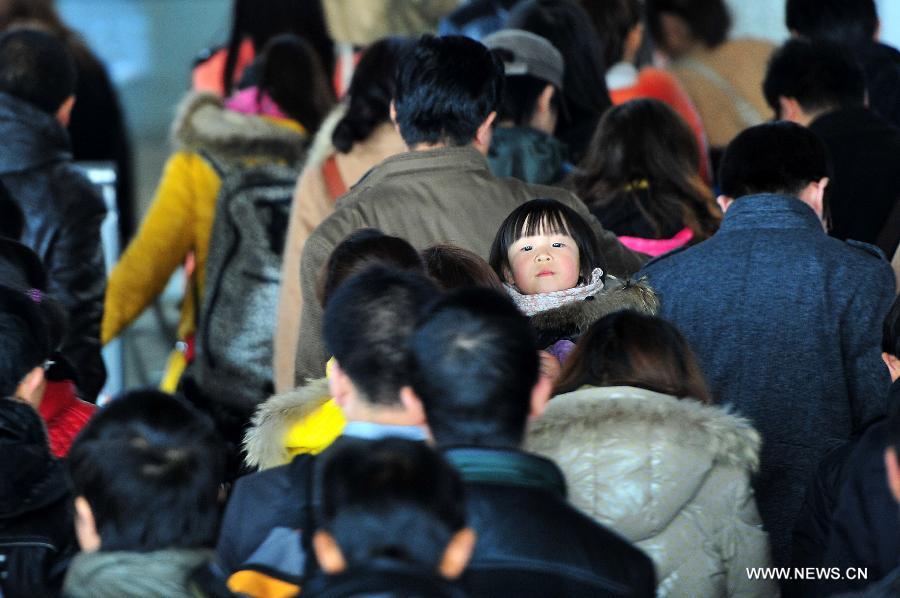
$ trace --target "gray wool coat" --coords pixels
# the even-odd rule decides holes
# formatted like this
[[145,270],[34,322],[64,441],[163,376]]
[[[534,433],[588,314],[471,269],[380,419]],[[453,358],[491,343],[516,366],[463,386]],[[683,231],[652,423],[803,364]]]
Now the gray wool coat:
[[641,270],[661,299],[661,315],[678,325],[695,351],[717,401],[748,417],[762,437],[761,468],[755,485],[760,514],[770,535],[775,565],[788,564],[791,531],[809,479],[822,455],[883,413],[890,380],[880,358],[881,324],[895,293],[891,269],[879,250],[871,246],[828,238],[813,210],[796,198],[766,194],[739,198],[730,206],[717,233],[705,242],[651,261]]

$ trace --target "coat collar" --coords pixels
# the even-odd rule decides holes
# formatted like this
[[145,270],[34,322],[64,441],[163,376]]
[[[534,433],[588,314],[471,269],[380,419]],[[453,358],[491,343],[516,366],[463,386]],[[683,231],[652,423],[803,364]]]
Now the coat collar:
[[212,94],[190,94],[182,101],[172,128],[172,141],[181,149],[194,152],[205,151],[226,160],[238,160],[261,156],[280,159],[293,164],[298,162],[306,156],[309,139],[302,127],[294,121],[240,113],[225,108],[222,99]]
[[402,175],[413,172],[420,173],[427,171],[482,171],[489,174],[487,158],[472,146],[462,146],[460,147],[444,147],[430,150],[410,151],[395,155],[387,158],[374,167],[354,186],[375,184],[395,175]]
[[826,235],[822,225],[814,211],[799,199],[785,195],[769,194],[760,194],[740,197],[733,202],[725,214],[719,230],[720,233],[747,229],[804,229],[817,232]]
[[566,497],[566,484],[561,472],[553,462],[542,457],[517,450],[477,447],[459,447],[443,450],[444,457],[460,472],[465,483],[484,483],[518,487],[549,490],[562,498]]

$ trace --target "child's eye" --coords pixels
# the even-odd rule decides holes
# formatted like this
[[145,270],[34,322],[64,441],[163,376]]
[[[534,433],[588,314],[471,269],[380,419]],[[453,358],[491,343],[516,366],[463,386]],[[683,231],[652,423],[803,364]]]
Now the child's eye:
[[557,248],[563,247],[565,244],[562,242],[554,242],[553,244],[552,242],[552,247]]
[[523,245],[520,249],[520,251],[526,251],[524,252],[531,251],[533,248],[533,246],[529,245]]

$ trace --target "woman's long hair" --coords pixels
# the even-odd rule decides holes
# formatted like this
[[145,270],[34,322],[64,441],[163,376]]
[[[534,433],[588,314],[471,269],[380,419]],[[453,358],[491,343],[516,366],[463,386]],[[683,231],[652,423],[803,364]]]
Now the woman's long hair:
[[241,45],[246,38],[252,42],[255,52],[259,53],[269,40],[279,34],[292,33],[304,39],[314,49],[324,71],[329,78],[334,71],[335,60],[333,43],[327,32],[326,21],[320,0],[234,0],[232,26],[227,47],[226,61],[223,73],[223,88],[227,97],[235,85],[234,77]]
[[663,232],[688,227],[694,234],[694,242],[706,239],[717,230],[720,217],[711,192],[702,179],[698,170],[699,151],[692,131],[676,112],[660,101],[652,99],[636,99],[614,107],[607,112],[601,120],[584,159],[571,180],[575,192],[592,210],[600,212],[620,202],[630,202],[655,229],[659,239],[667,235]]
[[623,310],[606,316],[595,322],[580,339],[557,380],[555,394],[570,392],[586,385],[602,387],[613,386],[632,386],[681,398],[692,398],[708,404],[713,402],[697,360],[684,337],[674,326],[662,318],[646,315],[630,310]]
[[567,143],[571,159],[576,162],[580,161],[587,147],[590,135],[600,117],[611,105],[605,78],[606,68],[603,58],[603,46],[589,16],[576,0],[527,0],[518,4],[511,12],[506,27],[526,30],[547,39],[563,56],[565,65],[561,108],[555,136]]
[[264,48],[261,57],[261,70],[258,85],[259,90],[268,94],[285,114],[303,125],[311,135],[315,133],[331,108],[333,101],[329,82],[310,44],[303,39],[293,34],[282,34],[271,39]]
[[348,153],[356,142],[366,140],[378,126],[390,121],[390,104],[394,96],[396,68],[401,59],[413,45],[412,39],[396,37],[383,39],[374,43],[366,49],[354,72],[347,94],[347,110],[342,119],[337,123],[332,138],[332,143],[339,152]]

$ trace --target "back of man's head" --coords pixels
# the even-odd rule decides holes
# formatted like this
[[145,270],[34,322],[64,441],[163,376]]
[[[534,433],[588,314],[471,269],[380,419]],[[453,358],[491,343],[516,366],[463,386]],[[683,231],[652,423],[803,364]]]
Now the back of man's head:
[[[83,498],[90,507],[96,533],[104,551],[150,551],[171,548],[211,547],[215,542],[219,518],[219,487],[224,474],[223,450],[211,420],[186,403],[158,391],[135,391],[115,400],[98,412],[82,431],[71,448],[68,458],[71,476],[77,496]],[[79,537],[85,549],[83,532],[79,529]]]
[[15,394],[20,382],[35,368],[43,365],[53,352],[52,337],[48,323],[43,316],[40,307],[24,293],[16,289],[0,287],[0,363],[0,397],[10,397]]
[[871,41],[877,32],[879,24],[875,0],[786,0],[786,25],[789,30],[807,38],[818,39],[828,39],[850,45],[855,45]]
[[[465,527],[465,504],[462,480],[454,468],[423,442],[392,438],[364,445],[350,444],[328,452],[321,473],[320,529],[328,533],[338,546],[345,562],[351,568],[385,558],[405,562],[436,573],[445,551],[453,536]],[[322,540],[316,539],[317,550]]]
[[772,193],[796,196],[810,183],[819,181],[828,176],[829,166],[826,148],[816,134],[806,128],[791,122],[781,121],[754,126],[740,133],[728,146],[720,164],[719,177],[722,194],[734,199],[747,195]]
[[420,144],[432,145],[441,143],[457,146],[463,146],[472,143],[480,126],[498,106],[502,97],[504,70],[502,62],[483,45],[466,37],[458,36],[435,37],[424,34],[405,56],[398,66],[394,104],[400,133],[407,145],[411,147]]
[[330,298],[324,314],[323,337],[325,345],[365,400],[374,405],[395,406],[400,404],[399,392],[408,382],[409,371],[407,343],[417,318],[423,309],[440,294],[434,283],[422,274],[379,266],[373,266],[343,282]]
[[804,112],[811,116],[843,107],[863,106],[865,99],[865,79],[862,69],[848,50],[839,44],[825,40],[810,40],[795,38],[786,42],[770,59],[763,85],[764,94],[768,103],[777,115],[781,116],[780,98],[789,98],[797,101]]
[[0,91],[27,102],[45,112],[55,114],[68,97],[74,95],[77,75],[74,60],[64,44],[51,34],[29,29],[16,29],[0,36]]
[[411,340],[412,386],[423,404],[428,425],[435,440],[441,446],[461,445],[501,447],[518,447],[521,443],[531,404],[531,394],[538,378],[538,359],[533,333],[527,320],[507,297],[491,290],[472,288],[453,292],[435,304],[419,325]]

